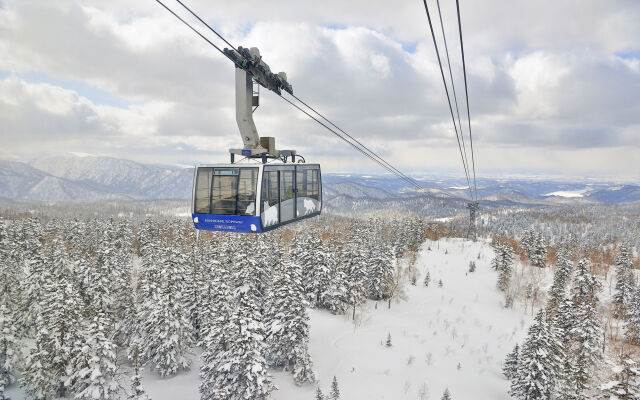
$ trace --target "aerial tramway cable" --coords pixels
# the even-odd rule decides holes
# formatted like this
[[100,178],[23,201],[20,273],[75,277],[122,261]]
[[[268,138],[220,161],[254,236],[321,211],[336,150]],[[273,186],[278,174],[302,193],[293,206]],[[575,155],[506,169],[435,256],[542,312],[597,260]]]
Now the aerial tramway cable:
[[[334,130],[288,99],[277,93],[281,98],[311,118],[322,126],[366,156],[391,173],[419,189],[423,188],[418,182],[404,174],[352,136],[347,133],[306,103],[293,94],[292,96],[299,102],[344,134],[346,137]],[[168,7],[161,0],[154,0],[158,3],[199,36],[227,57],[226,53]],[[175,0],[228,45],[237,51],[235,47],[229,43],[226,39],[204,21],[180,0]]]
[[468,121],[468,125],[470,140],[472,161],[473,173],[474,189],[477,202],[477,188],[476,181],[475,164],[473,148],[473,143],[471,127],[470,111],[467,80],[466,69],[463,40],[461,22],[460,9],[459,4],[459,0],[456,0],[457,16],[458,20],[459,36],[460,40],[462,61],[464,78],[465,87],[465,91],[467,111]]
[[464,159],[463,152],[454,115],[449,92],[444,73],[440,56],[432,23],[428,7],[426,0],[423,0],[424,5],[435,49],[443,82],[449,107],[452,120],[454,124],[454,127],[462,161],[466,179],[467,180],[470,198],[473,199],[472,189],[470,180],[469,175],[466,164]]
[[464,137],[463,130],[460,117],[456,91],[454,81],[452,74],[452,70],[446,37],[442,16],[439,0],[436,0],[439,18],[446,56],[447,62],[451,83],[455,106],[458,122],[458,126],[460,133],[461,138],[464,157],[463,163],[466,165],[467,174],[469,170],[469,166]]

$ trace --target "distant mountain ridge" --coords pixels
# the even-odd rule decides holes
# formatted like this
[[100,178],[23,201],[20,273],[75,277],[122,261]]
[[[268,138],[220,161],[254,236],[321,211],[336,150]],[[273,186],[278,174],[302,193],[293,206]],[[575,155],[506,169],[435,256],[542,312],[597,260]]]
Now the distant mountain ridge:
[[[10,200],[40,202],[61,202],[130,199],[190,199],[192,190],[193,168],[145,164],[129,160],[109,157],[68,155],[38,158],[28,163],[0,160],[0,197]],[[325,200],[351,209],[355,203],[376,208],[378,204],[396,205],[410,198],[420,197],[429,204],[439,199],[451,199],[458,209],[457,201],[464,202],[468,195],[468,190],[460,178],[415,177],[425,188],[417,192],[403,181],[388,175],[371,176],[367,175],[323,173],[323,195]],[[610,183],[572,183],[521,179],[503,180],[480,178],[478,182],[478,195],[484,202],[496,205],[522,205],[526,207],[550,205],[602,203],[620,203],[640,201],[640,185],[617,185]]]

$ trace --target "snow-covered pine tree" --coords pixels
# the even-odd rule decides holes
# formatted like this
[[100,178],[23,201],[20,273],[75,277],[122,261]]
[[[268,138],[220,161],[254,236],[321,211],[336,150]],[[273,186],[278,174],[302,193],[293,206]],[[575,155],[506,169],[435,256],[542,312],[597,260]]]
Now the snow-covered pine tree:
[[319,386],[318,388],[317,386],[315,396],[315,400],[325,400],[324,396]]
[[270,323],[267,327],[267,359],[270,365],[293,372],[295,384],[316,381],[312,370],[313,366],[308,350],[309,334],[309,320],[306,310],[306,304],[301,281],[300,267],[290,260],[286,260],[276,265],[275,277],[269,298],[269,306],[265,318]]
[[349,303],[348,292],[348,283],[346,275],[345,265],[340,260],[336,247],[331,244],[331,252],[326,254],[328,255],[327,259],[330,267],[330,282],[324,296],[324,306],[330,311],[335,314],[342,314],[346,312]]
[[0,399],[4,399],[4,393],[5,387],[15,382],[16,378],[16,373],[22,365],[22,346],[17,336],[16,321],[14,315],[5,302],[0,299],[0,328]]
[[332,382],[331,389],[328,400],[339,400],[340,398],[340,394],[337,377],[335,376],[334,375]]
[[18,328],[21,335],[33,336],[38,328],[36,323],[37,319],[42,313],[41,307],[43,303],[43,296],[45,281],[45,277],[51,278],[51,275],[45,272],[47,268],[40,240],[41,230],[40,224],[30,218],[23,222],[22,233],[15,239],[19,240],[12,251],[20,253],[18,258],[23,265],[25,273],[25,279],[21,280],[20,289],[22,295],[21,310],[18,314]]
[[430,272],[428,271],[427,271],[424,278],[423,283],[425,287],[428,287],[431,280]]
[[72,265],[67,258],[67,254],[63,243],[56,239],[50,245],[51,250],[48,259],[53,278],[50,284],[46,284],[42,307],[52,343],[52,350],[55,355],[50,366],[50,373],[58,379],[58,387],[56,391],[56,396],[63,397],[69,394],[74,366],[77,365],[80,355],[80,348],[82,340],[81,329],[83,305],[74,279]]
[[519,353],[520,349],[517,343],[512,351],[512,352],[507,355],[504,362],[503,371],[504,376],[509,380],[511,380],[516,376],[518,368],[518,363]]
[[375,300],[382,300],[388,292],[387,288],[392,278],[394,271],[394,263],[392,257],[392,250],[388,245],[381,241],[376,241],[377,242],[373,247],[371,253],[370,264],[368,270],[367,282],[368,286],[368,296]]
[[147,395],[141,380],[140,371],[140,360],[139,353],[137,345],[134,345],[132,353],[133,370],[134,374],[131,378],[131,392],[129,396],[128,395],[128,400],[150,400],[149,396]]
[[535,242],[529,256],[530,261],[533,266],[541,268],[546,268],[547,249],[546,244],[544,237],[542,233],[537,233],[535,236]]
[[364,301],[366,293],[365,287],[367,274],[367,262],[366,264],[367,255],[364,250],[365,236],[364,229],[357,227],[352,233],[349,240],[343,248],[341,260],[345,267],[346,277],[347,298],[348,302],[352,308],[352,319],[355,319],[356,307]]
[[82,350],[83,361],[79,364],[74,381],[74,387],[77,393],[75,398],[82,400],[107,400],[115,398],[119,390],[119,385],[116,379],[117,368],[116,347],[111,337],[107,336],[107,332],[113,332],[112,324],[103,309],[99,308],[94,313],[88,327],[86,340]]
[[141,347],[145,359],[152,363],[154,369],[162,376],[174,375],[181,369],[188,369],[190,365],[189,350],[192,343],[192,327],[187,316],[184,298],[186,273],[186,260],[183,254],[179,251],[180,245],[174,242],[174,244],[163,249],[158,260],[162,274],[155,291],[145,302],[143,320],[143,338],[141,342]]
[[574,306],[573,301],[565,293],[565,296],[556,310],[554,319],[549,323],[557,328],[562,349],[566,349],[562,355],[562,364],[561,364],[555,390],[557,399],[574,400],[576,397],[576,393],[574,377],[575,373],[575,356],[571,349],[574,343],[572,331],[576,324],[573,310]]
[[590,262],[586,259],[581,259],[575,267],[575,274],[571,290],[572,300],[574,304],[574,307],[584,302],[588,302],[595,306],[598,302],[598,293],[601,289],[601,284],[597,278],[590,273]]
[[571,274],[574,267],[572,262],[570,261],[568,253],[565,251],[560,251],[557,256],[558,260],[557,269],[555,273],[552,285],[549,291],[549,296],[546,307],[547,317],[550,321],[554,318],[557,310],[565,296],[567,290],[567,286],[570,281]]
[[[204,363],[201,373],[203,381],[200,387],[201,399],[258,400],[266,399],[275,388],[268,373],[267,365],[264,355],[265,350],[263,321],[260,309],[260,292],[255,272],[260,266],[245,254],[246,250],[240,248],[234,261],[235,267],[232,280],[236,285],[233,295],[235,305],[228,326],[229,337],[226,351],[221,352],[215,358],[203,359]],[[217,363],[218,368],[210,369],[212,363]]]
[[452,398],[450,392],[448,388],[446,388],[444,392],[442,398],[441,396],[441,400],[452,400]]
[[535,243],[535,233],[532,229],[528,229],[523,232],[521,239],[521,245],[525,253],[525,255],[528,259],[533,250]]
[[618,318],[625,318],[627,314],[627,308],[630,304],[634,293],[634,275],[632,269],[632,263],[629,256],[629,252],[626,246],[622,246],[619,253],[616,258],[615,262],[616,268],[615,272],[616,282],[613,298],[615,306],[615,316]]
[[588,388],[592,373],[602,359],[601,348],[602,350],[603,333],[596,310],[590,302],[582,302],[577,307],[575,314],[576,325],[571,331],[574,341],[573,356],[575,361],[574,368],[574,373],[572,379],[575,383],[575,388],[578,395],[582,393]]
[[556,331],[550,327],[547,322],[544,310],[540,309],[528,331],[528,335],[521,349],[516,376],[511,381],[511,389],[510,394],[520,400],[527,400],[548,399],[552,394],[556,380],[560,372],[561,360],[558,355],[561,350]]
[[640,285],[635,289],[633,298],[627,309],[627,315],[625,327],[625,336],[628,341],[632,344],[636,345],[640,345]]
[[329,240],[324,241],[320,240],[319,247],[315,249],[316,253],[315,258],[316,262],[315,285],[315,293],[311,293],[310,301],[312,306],[317,307],[329,308],[329,304],[331,296],[332,268],[334,268],[335,260],[335,249]]
[[24,267],[22,263],[17,244],[12,241],[9,237],[9,233],[5,227],[5,222],[0,216],[0,304],[4,304],[8,311],[15,312],[19,310],[22,301],[21,282],[24,278]]
[[201,383],[199,388],[202,399],[214,399],[214,394],[224,394],[223,390],[219,393],[216,389],[220,363],[226,362],[223,357],[227,351],[235,328],[230,325],[232,309],[232,294],[229,284],[230,278],[226,263],[221,263],[212,258],[209,263],[210,279],[205,282],[206,291],[204,295],[205,299],[202,312],[203,320],[203,332],[205,336],[203,342],[204,351],[202,355],[202,366],[200,371]]
[[33,398],[38,399],[44,399],[54,396],[59,386],[59,379],[51,373],[53,370],[52,365],[55,354],[53,348],[53,341],[49,333],[47,325],[42,315],[38,313],[35,326],[36,335],[35,346],[31,350],[26,361],[26,367],[22,375],[21,384],[25,389],[26,393]]

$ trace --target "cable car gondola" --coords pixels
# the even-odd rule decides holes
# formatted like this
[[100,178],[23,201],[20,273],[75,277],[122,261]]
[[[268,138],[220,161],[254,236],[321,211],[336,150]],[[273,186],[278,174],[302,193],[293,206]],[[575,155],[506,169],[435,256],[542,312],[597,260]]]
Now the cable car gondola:
[[[273,74],[261,58],[258,50],[239,47],[233,50],[225,49],[224,53],[236,64],[236,119],[244,145],[243,149],[229,149],[231,164],[200,165],[195,168],[192,198],[192,218],[195,228],[201,230],[226,231],[248,233],[261,233],[302,219],[320,215],[322,207],[321,165],[301,163],[305,159],[298,156],[299,163],[295,163],[297,154],[295,150],[276,150],[274,137],[259,137],[252,115],[259,103],[259,85],[269,89],[280,95],[282,90],[293,93],[284,73]],[[235,163],[235,155],[246,157],[241,162]]]
[[252,233],[261,233],[306,218],[312,217],[320,214],[322,205],[321,177],[320,166],[316,164],[265,164],[229,164],[201,165],[196,168],[193,195],[193,221],[196,229]]

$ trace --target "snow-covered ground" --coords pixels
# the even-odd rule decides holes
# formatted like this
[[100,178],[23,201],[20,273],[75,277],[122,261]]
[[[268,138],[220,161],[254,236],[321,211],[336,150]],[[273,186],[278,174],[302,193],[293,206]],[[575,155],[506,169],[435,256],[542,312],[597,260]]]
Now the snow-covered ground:
[[[497,274],[488,267],[494,252],[487,243],[474,243],[456,238],[424,243],[417,262],[419,276],[417,286],[407,285],[405,300],[394,302],[389,311],[386,302],[369,302],[359,310],[355,324],[351,319],[351,315],[337,316],[321,310],[309,310],[311,321],[310,352],[315,364],[315,371],[319,386],[325,394],[329,392],[333,375],[337,377],[342,399],[420,399],[419,395],[426,387],[430,399],[439,399],[447,386],[455,399],[508,399],[508,382],[502,377],[501,368],[504,357],[526,333],[531,316],[522,315],[522,308],[504,309],[502,297],[495,288]],[[184,399],[198,399],[198,360],[190,373],[162,380],[150,374],[145,375],[145,386],[153,400]],[[314,399],[315,385],[296,386],[288,372],[272,371],[278,389],[271,397],[276,400]],[[432,278],[428,288],[422,282],[428,269]],[[468,273],[469,263],[472,259],[477,265],[476,273]],[[391,337],[392,347],[384,346],[389,333]],[[442,289],[438,285],[439,279],[444,283]]]
[[[489,266],[494,251],[486,244],[455,239],[424,243],[417,263],[420,274],[417,286],[407,286],[406,301],[393,303],[390,311],[385,302],[367,304],[353,323],[349,316],[336,316],[324,311],[310,310],[311,324],[310,352],[315,363],[316,378],[323,393],[328,393],[333,376],[337,376],[342,399],[420,399],[419,395],[426,387],[430,399],[439,399],[447,386],[455,399],[508,399],[508,383],[501,374],[502,360],[515,344],[525,336],[530,317],[522,315],[522,308],[506,309],[502,308],[502,297],[495,288],[496,274]],[[315,386],[295,387],[289,373],[275,373],[275,380],[280,389],[272,395],[275,400],[313,399]],[[429,287],[424,287],[422,281],[428,269],[432,278]],[[469,263],[476,260],[477,271],[468,274]],[[387,348],[384,344],[389,333],[393,345]],[[438,285],[440,279],[444,285],[441,289]]]
[[[494,252],[486,242],[475,243],[460,239],[444,239],[437,242],[427,241],[421,248],[417,262],[419,276],[416,286],[407,285],[404,300],[393,302],[390,311],[386,302],[370,302],[359,308],[355,324],[350,315],[338,316],[319,310],[309,310],[311,321],[310,353],[314,361],[318,384],[325,395],[329,392],[333,375],[337,377],[342,399],[439,399],[447,386],[454,399],[508,399],[508,382],[501,374],[502,361],[515,344],[525,336],[531,317],[523,314],[522,307],[504,309],[502,296],[496,289],[496,274],[489,266]],[[164,380],[147,370],[143,378],[146,390],[153,400],[184,399],[199,399],[199,351],[194,351],[194,361],[192,370]],[[290,373],[272,370],[277,389],[271,397],[277,400],[314,399],[316,385],[295,386]],[[475,261],[478,267],[474,273],[468,273],[469,261]],[[422,284],[427,270],[432,278],[428,288]],[[15,399],[22,398],[13,387],[9,394]],[[392,346],[384,346],[390,333]],[[420,397],[426,390],[428,397]]]

